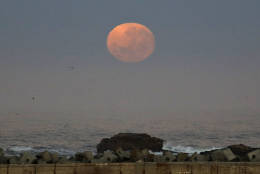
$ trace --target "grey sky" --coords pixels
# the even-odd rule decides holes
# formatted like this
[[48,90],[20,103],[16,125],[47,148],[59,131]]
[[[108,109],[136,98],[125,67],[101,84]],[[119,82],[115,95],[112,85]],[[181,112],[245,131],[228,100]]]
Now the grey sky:
[[[235,110],[244,110],[253,113],[260,111],[260,95],[258,91],[260,84],[260,19],[260,0],[210,0],[185,1],[181,0],[167,0],[163,1],[153,0],[138,0],[124,1],[120,0],[96,1],[47,0],[41,1],[1,0],[0,8],[0,110],[4,112],[74,112],[93,113],[97,111],[104,115],[113,113],[134,112],[149,113],[154,110],[163,115],[170,114],[178,110]],[[122,63],[112,57],[106,49],[106,37],[109,31],[117,25],[126,22],[137,22],[147,26],[154,32],[156,40],[156,48],[154,54],[143,62],[135,64]],[[35,95],[35,101],[30,100]]]

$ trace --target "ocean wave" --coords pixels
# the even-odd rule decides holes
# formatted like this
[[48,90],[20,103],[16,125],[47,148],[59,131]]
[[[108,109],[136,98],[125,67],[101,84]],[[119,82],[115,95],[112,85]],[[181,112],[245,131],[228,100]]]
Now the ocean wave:
[[196,152],[198,153],[206,151],[212,151],[210,150],[221,149],[217,147],[199,148],[201,147],[189,146],[177,145],[177,146],[170,142],[165,142],[163,146],[163,150],[167,150],[172,151],[177,153],[181,152],[185,153],[192,154]]
[[75,154],[76,153],[75,151],[62,148],[58,148],[44,147],[34,147],[18,146],[10,146],[12,147],[8,147],[5,151],[7,155],[19,155],[21,153],[26,152],[30,152],[35,154],[38,153],[45,151],[48,151],[53,153],[57,153],[61,155],[67,156],[71,156]]
[[[68,156],[70,156],[75,155],[76,151],[68,149],[62,148],[44,147],[40,147],[14,146],[10,146],[12,147],[8,147],[5,151],[7,155],[18,155],[21,153],[28,151],[32,153],[39,153],[44,151],[48,151],[53,153],[57,153],[61,155]],[[207,148],[202,148],[190,146],[177,145],[177,146],[170,142],[166,142],[163,146],[163,150],[167,150],[178,153],[181,152],[192,154],[196,152],[198,153],[206,151],[214,150],[220,148],[215,147]],[[160,155],[163,153],[161,152],[155,152],[157,153],[152,152],[151,153],[155,154]],[[83,151],[84,150],[79,150],[79,152]],[[93,153],[96,153],[94,150]]]

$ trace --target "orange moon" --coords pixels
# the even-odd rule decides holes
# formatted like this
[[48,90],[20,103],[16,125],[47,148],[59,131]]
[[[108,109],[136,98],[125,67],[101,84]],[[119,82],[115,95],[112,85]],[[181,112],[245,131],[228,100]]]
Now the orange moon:
[[140,62],[144,60],[150,56],[153,52],[155,47],[155,39],[154,35],[146,26],[136,23],[125,23],[117,26],[111,30],[107,37],[107,47],[110,53],[116,58],[121,61],[129,63],[133,63]]

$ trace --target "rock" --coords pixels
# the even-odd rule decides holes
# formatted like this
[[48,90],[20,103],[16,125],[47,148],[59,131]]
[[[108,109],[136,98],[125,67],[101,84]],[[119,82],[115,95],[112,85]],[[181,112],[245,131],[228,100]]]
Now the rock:
[[248,157],[251,162],[260,162],[260,149],[256,149],[258,150],[253,151],[249,153],[248,152]]
[[25,152],[21,154],[19,159],[19,163],[22,164],[32,164],[36,159],[36,157],[30,153],[29,152]]
[[57,163],[59,160],[59,154],[57,153],[51,153],[51,162],[53,163]]
[[47,162],[41,159],[37,159],[35,162],[35,164],[47,164]]
[[146,149],[142,149],[144,150],[132,150],[130,153],[130,161],[135,162],[139,160],[145,161],[145,162],[150,160],[148,159],[150,154],[149,155],[149,151]]
[[102,163],[107,163],[116,162],[118,158],[117,157],[112,151],[105,151],[103,154],[104,155],[100,158],[93,161],[95,162]]
[[85,162],[90,163],[93,159],[93,153],[89,151],[87,151],[80,153],[76,153],[75,158],[76,161]]
[[1,147],[0,150],[0,156],[4,156],[4,151]]
[[178,153],[177,156],[177,160],[178,162],[182,162],[188,160],[188,156],[189,157],[187,153]]
[[236,159],[236,157],[233,153],[229,148],[224,148],[226,149],[221,149],[213,151],[210,155],[213,162],[214,161],[220,161],[222,162],[227,161],[231,161],[235,159]]
[[56,162],[59,164],[65,164],[72,163],[64,156],[58,158],[60,159]]
[[152,137],[146,134],[126,133],[120,133],[110,138],[106,138],[101,140],[101,141],[97,146],[97,151],[98,153],[102,153],[107,150],[115,151],[119,148],[121,147],[122,149],[126,151],[130,150],[139,149],[139,150],[146,149],[156,152],[162,151],[163,144],[163,140],[155,137]]
[[19,161],[18,157],[14,156],[10,156],[8,159],[8,164],[19,164],[19,162],[17,161]]
[[118,156],[119,160],[123,162],[124,161],[126,161],[130,159],[130,154],[131,156],[130,151],[125,151],[121,148],[118,148],[115,152],[116,155]]
[[163,155],[159,155],[155,157],[156,162],[160,162],[163,163],[168,162],[172,162],[176,161],[176,157],[172,152],[166,151],[162,153],[164,154]]
[[232,145],[227,147],[230,148],[232,152],[236,155],[238,159],[237,161],[249,161],[247,153],[248,155],[248,153],[253,151],[257,149],[255,148],[254,148],[241,144],[237,145]]
[[52,161],[52,154],[50,152],[46,151],[40,153],[36,156],[40,159],[42,159],[39,161],[45,161],[47,163],[51,163]]
[[228,148],[236,155],[240,156],[244,156],[248,154],[250,152],[255,150],[256,149],[242,144],[237,144],[239,145],[233,145],[226,147]]
[[210,160],[210,156],[205,154],[203,155],[204,154],[199,154],[195,153],[190,157],[190,161],[199,161],[197,162],[209,161]]
[[7,157],[3,156],[0,156],[0,164],[7,164],[8,162],[8,161]]

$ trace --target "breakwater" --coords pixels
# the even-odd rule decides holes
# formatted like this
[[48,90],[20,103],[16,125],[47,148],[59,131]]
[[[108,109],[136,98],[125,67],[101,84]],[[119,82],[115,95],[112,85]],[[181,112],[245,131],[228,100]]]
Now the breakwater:
[[52,164],[18,165],[0,165],[0,174],[260,174],[260,163],[228,163],[218,162],[220,163],[213,162],[209,162],[201,163],[193,162],[189,163],[185,162],[186,163],[109,163],[89,164],[85,163],[69,164]]

